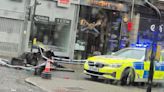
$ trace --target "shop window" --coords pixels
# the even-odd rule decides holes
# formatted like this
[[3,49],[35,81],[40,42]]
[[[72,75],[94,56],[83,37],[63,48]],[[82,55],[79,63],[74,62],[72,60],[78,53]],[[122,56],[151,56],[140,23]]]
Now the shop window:
[[71,27],[71,20],[59,18],[56,18],[55,21],[55,26],[56,26],[54,31],[52,32],[51,36],[50,40],[51,38],[50,42],[50,46],[51,45],[57,46],[57,48],[59,51],[66,52],[68,48],[69,44],[70,29]]
[[[140,20],[139,28],[138,35],[138,43],[152,43],[152,42],[154,38],[154,35],[153,30],[152,32],[150,26],[155,24],[156,26],[155,30],[160,30],[157,28],[160,28],[156,25],[158,24],[158,20],[156,19],[151,18],[141,17]],[[163,50],[164,46],[164,31],[162,32],[158,35],[158,41],[161,45]],[[161,21],[161,25],[162,23],[163,25],[164,21]]]
[[86,6],[81,6],[80,10],[79,21],[77,36],[76,40],[76,44],[80,45],[79,44],[79,42],[83,43],[85,44],[82,44],[78,47],[82,47],[85,46],[85,49],[75,49],[76,54],[77,53],[79,53],[74,55],[78,55],[80,53],[82,56],[82,58],[87,58],[87,57],[95,55],[95,53],[101,54],[107,54],[110,50],[111,52],[119,50],[119,45],[120,27],[121,22],[120,13],[115,11],[113,11],[106,9],[99,8]]
[[59,52],[67,52],[69,44],[68,45],[69,41],[70,33],[71,24],[71,20],[65,19],[57,18],[56,17],[55,22],[50,21],[48,22],[44,22],[40,20],[41,21],[35,21],[35,26],[33,32],[31,32],[31,34],[30,41],[31,39],[31,42],[34,37],[37,38],[37,41],[43,43],[44,45],[48,45],[50,48]]

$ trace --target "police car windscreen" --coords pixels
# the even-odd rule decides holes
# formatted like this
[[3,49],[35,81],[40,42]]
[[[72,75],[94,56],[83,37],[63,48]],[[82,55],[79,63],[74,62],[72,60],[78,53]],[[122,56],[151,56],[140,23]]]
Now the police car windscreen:
[[136,49],[124,49],[122,50],[117,52],[113,55],[116,56],[126,58],[138,59],[142,59],[145,55],[145,51],[144,50]]

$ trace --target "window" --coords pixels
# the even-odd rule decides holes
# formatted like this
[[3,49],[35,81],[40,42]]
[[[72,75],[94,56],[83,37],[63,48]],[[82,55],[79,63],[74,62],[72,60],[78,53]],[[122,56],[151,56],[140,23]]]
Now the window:
[[144,55],[145,57],[145,51],[144,50],[134,49],[125,49],[121,50],[115,53],[114,56],[116,56],[126,58],[138,59],[142,59],[143,57]]
[[32,33],[31,31],[31,35],[30,40],[32,41],[33,38],[36,37],[38,42],[40,42],[44,44],[45,45],[47,45],[52,49],[59,52],[67,52],[69,44],[70,33],[71,25],[71,20],[59,18],[56,18],[54,23],[53,21],[45,22],[41,21],[41,19],[38,20],[40,21],[36,21],[34,30],[33,31]]

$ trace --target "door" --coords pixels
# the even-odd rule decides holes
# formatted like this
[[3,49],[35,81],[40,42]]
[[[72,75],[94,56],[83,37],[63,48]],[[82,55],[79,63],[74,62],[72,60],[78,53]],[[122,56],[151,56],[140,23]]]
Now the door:
[[22,35],[23,20],[10,19],[4,18],[0,18],[0,55],[5,56],[14,57],[12,56],[17,56],[19,53],[21,49],[20,49],[21,47],[22,37],[23,33]]
[[[155,61],[154,64],[154,77],[152,78],[156,79],[160,79],[161,75],[160,77],[161,71],[161,62],[159,62]],[[145,61],[144,64],[144,70],[143,77],[144,79],[149,77],[150,63],[150,59],[149,61]]]
[[[164,56],[164,52],[159,52],[161,53],[160,56],[160,60],[158,61],[157,59],[154,63],[154,79],[164,79],[164,60],[163,62]],[[149,74],[150,64],[150,60],[146,61],[144,63],[144,71],[143,78],[148,78]]]
[[164,52],[161,52],[160,59],[160,61],[158,62],[156,62],[155,66],[155,70],[158,74],[157,73],[158,79],[164,79]]
[[[155,58],[154,65],[154,79],[160,79],[161,78],[162,68],[163,62],[159,62],[162,60],[160,60],[161,56],[161,46],[159,45],[158,44]],[[152,48],[149,48],[145,51],[147,51],[146,54],[146,59],[147,59],[144,63],[144,71],[143,78],[148,78],[149,74],[150,66],[151,59],[150,61],[152,50]]]

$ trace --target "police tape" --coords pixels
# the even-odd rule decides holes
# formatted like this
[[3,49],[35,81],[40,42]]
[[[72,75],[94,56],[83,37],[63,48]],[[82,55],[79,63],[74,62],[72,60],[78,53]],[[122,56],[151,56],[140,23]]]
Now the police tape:
[[41,67],[41,66],[45,66],[46,63],[43,63],[39,65],[30,67],[22,66],[16,65],[12,65],[8,63],[10,61],[5,59],[0,59],[0,65],[5,66],[11,68],[16,68],[23,69],[29,71],[35,71],[35,69]]
[[[53,63],[54,62],[59,63],[72,64],[77,64],[75,65],[79,64],[77,65],[82,64],[83,64],[87,61],[85,60],[75,60],[62,58],[56,57],[52,57],[51,63],[52,62]],[[39,48],[39,51],[43,59],[48,60],[49,58],[44,55],[42,50],[43,49]]]
[[75,60],[62,58],[53,57],[53,60],[58,63],[71,64],[75,64],[75,65],[79,64],[80,65],[84,64],[87,60]]
[[[43,63],[36,66],[29,67],[16,65],[12,65],[8,63],[10,61],[6,59],[1,59],[0,57],[0,65],[5,66],[11,68],[16,68],[23,69],[29,71],[35,71],[35,69],[41,67],[41,66],[45,66],[46,64],[46,62]],[[58,63],[67,64],[79,65],[83,65],[86,61],[87,60],[75,60],[60,58],[53,58],[52,62],[53,60],[52,64],[54,62]]]

